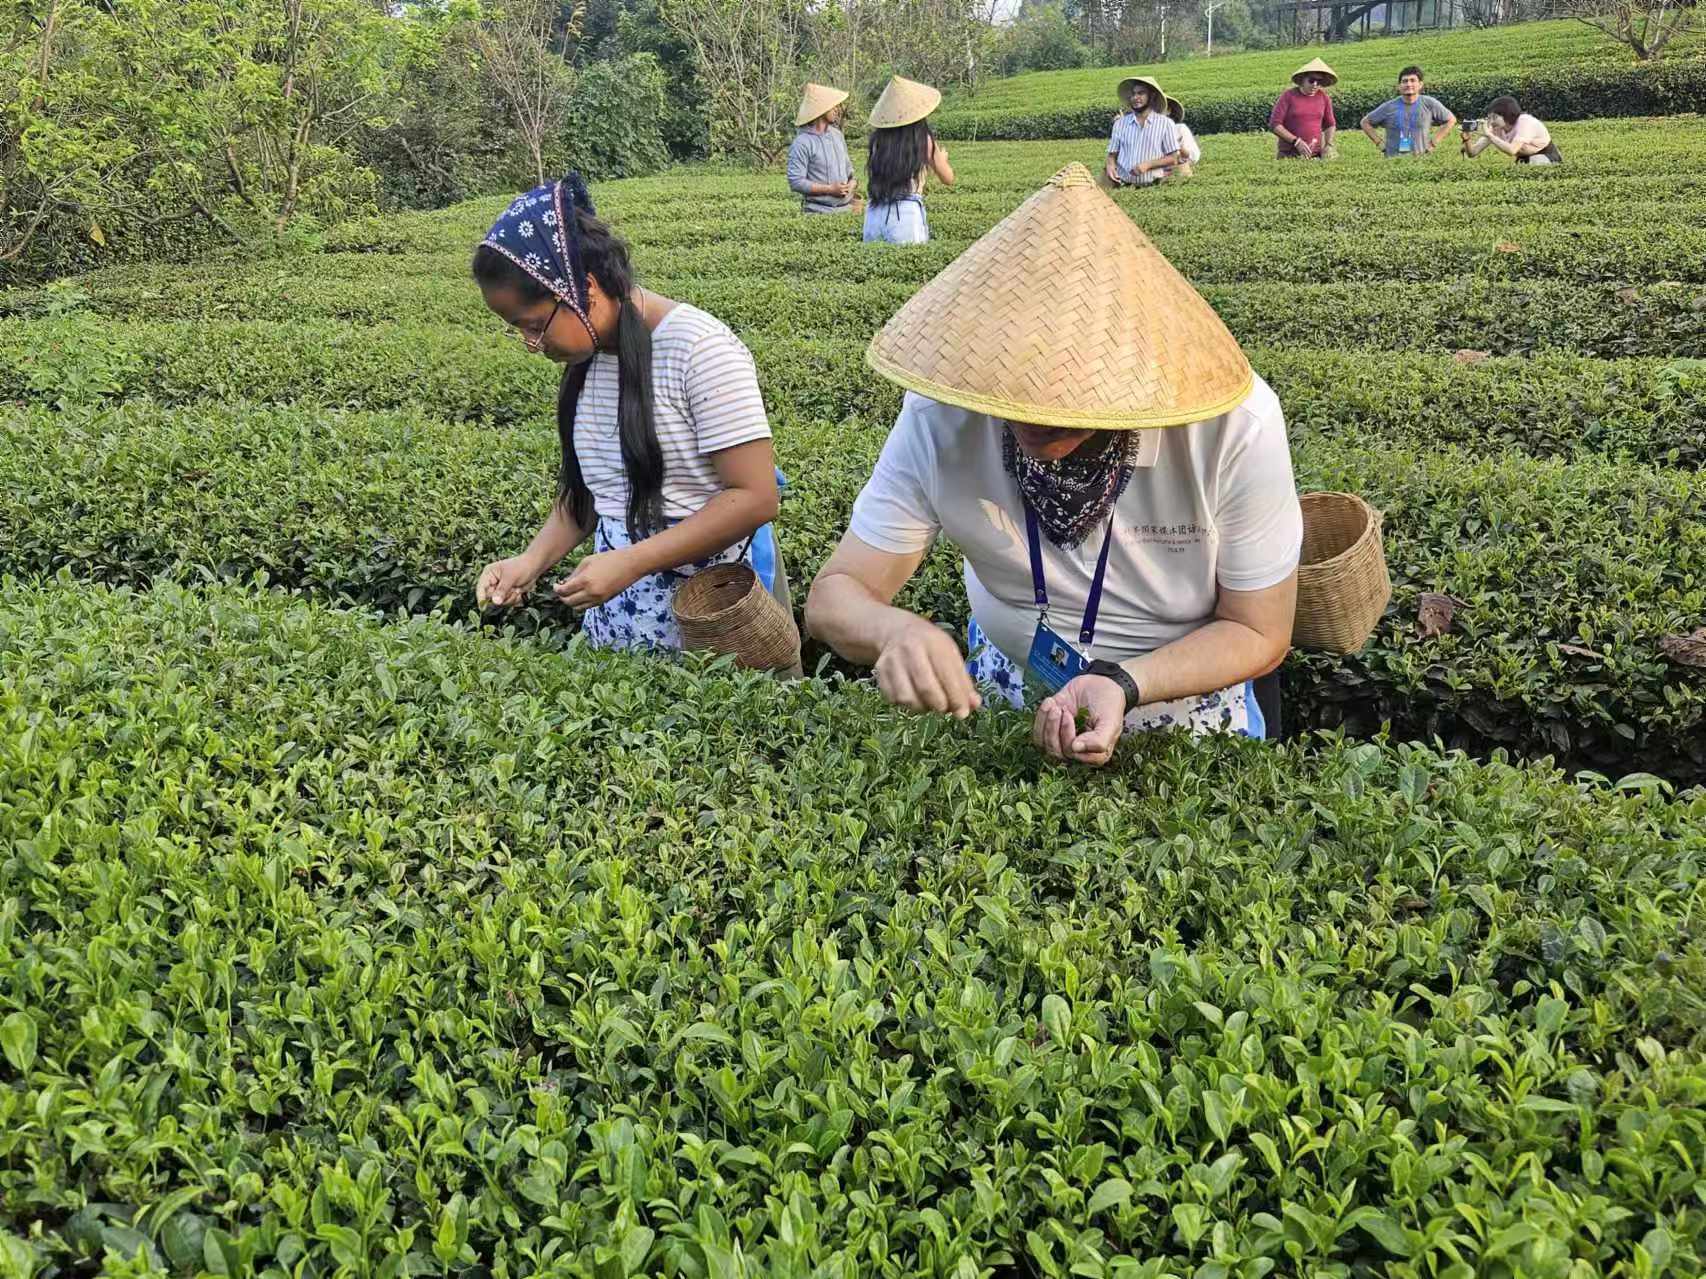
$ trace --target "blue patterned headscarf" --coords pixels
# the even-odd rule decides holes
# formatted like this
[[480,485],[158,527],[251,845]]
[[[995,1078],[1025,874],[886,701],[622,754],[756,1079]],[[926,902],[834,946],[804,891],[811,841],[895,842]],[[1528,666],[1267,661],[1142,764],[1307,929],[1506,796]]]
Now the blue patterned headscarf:
[[597,336],[588,315],[587,274],[582,260],[578,212],[583,209],[591,215],[596,210],[583,180],[576,171],[517,197],[493,225],[482,242],[502,254],[577,314],[590,335]]

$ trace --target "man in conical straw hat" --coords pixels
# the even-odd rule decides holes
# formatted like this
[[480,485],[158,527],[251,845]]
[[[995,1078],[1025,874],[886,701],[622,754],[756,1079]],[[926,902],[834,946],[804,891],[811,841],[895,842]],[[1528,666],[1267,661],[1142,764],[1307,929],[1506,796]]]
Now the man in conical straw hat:
[[1270,115],[1269,128],[1278,138],[1278,158],[1325,158],[1332,152],[1336,128],[1332,99],[1325,89],[1337,83],[1336,73],[1319,57],[1295,71],[1292,78],[1294,87],[1287,89],[1277,101]]
[[807,213],[835,213],[853,210],[857,188],[846,142],[840,126],[849,92],[808,82],[796,118],[797,134],[788,151],[787,174],[790,188],[802,198],[802,210]]
[[[807,606],[808,628],[845,658],[874,666],[879,689],[895,705],[965,718],[981,706],[981,685],[1015,706],[1034,707],[1033,738],[1048,754],[1089,764],[1106,763],[1123,731],[1170,726],[1262,736],[1269,718],[1253,683],[1280,664],[1291,635],[1303,527],[1280,406],[1210,307],[1096,184],[1082,164],[1064,169],[913,297],[873,339],[866,356],[872,368],[909,392],[872,475],[855,504],[849,531],[814,583]],[[971,613],[969,664],[948,632],[891,602],[943,534],[961,550]]]
[[1182,160],[1176,126],[1166,113],[1166,96],[1157,83],[1148,77],[1138,76],[1123,79],[1118,86],[1119,99],[1126,109],[1113,124],[1101,180],[1106,187],[1152,185],[1165,180]]

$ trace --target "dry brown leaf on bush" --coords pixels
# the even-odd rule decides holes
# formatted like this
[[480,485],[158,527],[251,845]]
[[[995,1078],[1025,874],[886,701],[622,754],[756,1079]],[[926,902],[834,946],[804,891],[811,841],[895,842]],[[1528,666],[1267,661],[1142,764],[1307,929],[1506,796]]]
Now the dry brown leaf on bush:
[[1557,645],[1559,652],[1572,656],[1592,658],[1598,660],[1604,660],[1603,655],[1596,651],[1586,647],[1567,643],[1561,643]]
[[1502,253],[1516,253],[1521,251],[1521,246],[1515,242],[1505,241],[1500,241],[1495,246],[1496,250]]
[[1444,594],[1429,592],[1421,595],[1418,602],[1417,625],[1418,635],[1424,639],[1436,638],[1450,630],[1459,602]]
[[1661,638],[1660,649],[1669,660],[1676,664],[1699,668],[1706,668],[1706,627],[1696,629],[1690,636],[1668,635]]
[[1460,349],[1455,352],[1453,358],[1458,363],[1468,365],[1477,365],[1491,358],[1491,351],[1468,349]]
[[1617,290],[1615,295],[1618,300],[1626,304],[1633,304],[1639,301],[1640,295],[1637,289],[1633,287],[1625,287]]

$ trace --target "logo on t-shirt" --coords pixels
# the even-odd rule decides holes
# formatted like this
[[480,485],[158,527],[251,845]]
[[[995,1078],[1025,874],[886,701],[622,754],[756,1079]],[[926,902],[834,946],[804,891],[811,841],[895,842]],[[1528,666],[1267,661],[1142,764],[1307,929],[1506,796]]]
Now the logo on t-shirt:
[[1182,553],[1204,542],[1207,530],[1196,522],[1175,524],[1142,524],[1135,526],[1136,540],[1145,545],[1152,545],[1170,553]]

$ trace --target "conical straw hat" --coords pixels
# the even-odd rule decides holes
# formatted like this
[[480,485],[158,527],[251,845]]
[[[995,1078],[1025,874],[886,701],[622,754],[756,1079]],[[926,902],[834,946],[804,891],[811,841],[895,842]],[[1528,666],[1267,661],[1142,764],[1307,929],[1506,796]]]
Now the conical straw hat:
[[1318,56],[1292,74],[1292,79],[1294,83],[1302,76],[1307,73],[1315,73],[1327,77],[1329,85],[1336,84],[1338,79],[1337,73]]
[[877,374],[932,399],[1016,422],[1048,426],[1125,429],[1182,425],[1217,416],[1237,406],[1252,389],[1253,371],[1234,338],[1206,302],[1096,183],[1082,163],[1065,167],[908,301],[871,342],[865,358]]
[[942,94],[938,89],[893,75],[872,110],[869,122],[871,128],[898,127],[914,123],[925,118],[935,110],[942,100]]
[[795,120],[795,126],[803,126],[812,123],[849,98],[849,92],[814,83],[808,83],[804,89],[803,96]]
[[1120,81],[1117,90],[1118,99],[1122,106],[1126,104],[1133,86],[1141,84],[1149,88],[1154,96],[1164,99],[1166,96],[1164,91],[1156,81],[1146,76],[1132,76]]
[[1166,107],[1168,116],[1177,123],[1183,123],[1184,113],[1182,103],[1170,95],[1166,95]]

